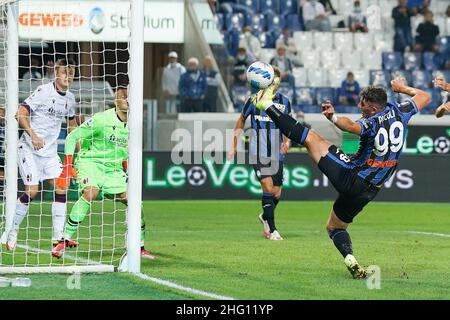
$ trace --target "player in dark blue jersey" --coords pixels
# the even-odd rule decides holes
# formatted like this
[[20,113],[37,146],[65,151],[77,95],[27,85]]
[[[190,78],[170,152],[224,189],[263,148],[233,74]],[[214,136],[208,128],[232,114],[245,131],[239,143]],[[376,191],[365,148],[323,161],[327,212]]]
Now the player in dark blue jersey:
[[358,263],[353,255],[352,244],[347,228],[357,214],[376,196],[384,182],[394,173],[404,144],[408,122],[412,116],[418,112],[430,102],[431,98],[427,92],[406,86],[402,80],[392,80],[391,85],[393,92],[404,93],[412,98],[399,104],[387,102],[387,94],[384,88],[370,86],[363,89],[360,95],[359,107],[362,112],[362,117],[358,122],[342,116],[337,116],[330,101],[326,101],[322,106],[323,114],[340,129],[360,136],[360,149],[352,158],[313,131],[306,128],[291,117],[281,112],[274,106],[270,98],[276,91],[279,79],[275,79],[274,83],[256,104],[257,108],[265,111],[286,136],[293,141],[306,146],[310,156],[320,169],[329,179],[339,194],[335,202],[326,226],[329,235],[344,258],[344,262],[354,278],[366,278],[366,272]]
[[[280,201],[283,179],[283,164],[284,156],[287,152],[289,147],[289,139],[281,133],[279,129],[266,113],[256,108],[253,102],[256,95],[256,93],[248,98],[235,125],[234,137],[233,144],[228,154],[228,159],[232,159],[236,153],[237,139],[241,133],[247,118],[250,117],[251,121],[250,155],[250,162],[253,166],[255,173],[261,184],[263,193],[262,198],[262,206],[263,212],[259,215],[259,219],[263,226],[265,237],[271,240],[283,240],[276,227],[275,222],[275,209]],[[272,100],[273,105],[281,112],[288,115],[291,113],[291,103],[287,97],[279,93],[277,93]],[[280,75],[279,69],[274,67],[275,74]]]

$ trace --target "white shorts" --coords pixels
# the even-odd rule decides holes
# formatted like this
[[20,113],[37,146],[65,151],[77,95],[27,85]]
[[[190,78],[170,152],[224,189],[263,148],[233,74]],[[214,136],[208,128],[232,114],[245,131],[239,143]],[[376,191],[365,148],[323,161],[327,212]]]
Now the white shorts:
[[22,180],[25,185],[38,185],[42,181],[50,179],[54,179],[58,178],[62,170],[63,166],[60,159],[56,153],[54,157],[42,157],[37,155],[25,145],[22,144],[18,149],[18,162],[19,170]]

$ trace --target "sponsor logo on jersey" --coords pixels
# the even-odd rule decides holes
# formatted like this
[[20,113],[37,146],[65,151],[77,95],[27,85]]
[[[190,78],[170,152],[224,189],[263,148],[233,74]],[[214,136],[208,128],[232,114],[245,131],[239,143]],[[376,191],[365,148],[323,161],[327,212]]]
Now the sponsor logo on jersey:
[[110,134],[109,140],[110,142],[122,147],[127,147],[128,143],[128,142],[127,138],[116,137],[113,133],[111,136]]
[[256,115],[254,116],[256,120],[266,122],[270,122],[272,121],[269,116],[266,116]]
[[284,112],[286,108],[286,106],[278,103],[274,103],[273,105],[279,110],[282,112]]
[[397,164],[397,160],[392,160],[380,161],[376,161],[373,159],[368,159],[366,163],[368,163],[366,164],[372,167],[381,168],[389,167],[387,168],[395,167]]

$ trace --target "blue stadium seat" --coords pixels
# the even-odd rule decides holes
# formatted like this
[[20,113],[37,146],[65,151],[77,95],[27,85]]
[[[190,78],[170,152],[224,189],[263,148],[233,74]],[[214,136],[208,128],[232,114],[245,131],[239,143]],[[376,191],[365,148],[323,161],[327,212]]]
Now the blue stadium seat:
[[321,105],[325,100],[329,99],[334,104],[336,101],[336,93],[334,88],[328,87],[324,87],[326,88],[317,88],[316,91],[316,100],[318,105]]
[[227,26],[227,30],[236,30],[241,31],[244,26],[246,21],[245,20],[244,14],[240,13],[235,13],[231,15],[230,22],[228,23],[231,23]]
[[246,101],[247,97],[251,94],[251,89],[247,86],[233,86],[231,92],[233,102],[235,109],[239,110],[240,111]]
[[412,86],[423,90],[429,88],[432,78],[431,80],[431,75],[429,71],[421,70],[413,70],[411,74],[412,76]]
[[250,14],[255,14],[256,12],[250,7],[244,4],[234,4],[233,7],[233,12],[236,13],[241,13],[245,15]]
[[287,21],[286,26],[292,32],[297,31],[301,31],[304,29],[298,15],[296,14],[290,14],[286,16],[285,15]]
[[316,105],[298,105],[298,108],[304,112],[305,113],[317,113],[321,112],[321,108],[320,108]]
[[[259,12],[264,13],[269,10],[275,12],[279,13],[279,5],[278,0],[260,0]],[[281,0],[284,1],[286,0]]]
[[383,68],[386,70],[396,70],[401,69],[402,63],[403,65],[402,57],[400,52],[383,52],[382,56],[383,58]]
[[297,4],[297,0],[284,0],[280,1],[280,14],[284,15],[293,14],[297,15],[297,11],[298,7]]
[[411,72],[406,70],[393,70],[395,71],[391,71],[391,79],[402,78],[404,78],[409,86],[410,84],[411,86],[412,79]]
[[388,71],[380,70],[370,70],[370,85],[380,86],[385,87],[390,87],[388,86],[391,80],[391,76],[389,72]]
[[268,14],[264,16],[266,16],[267,24],[267,31],[275,32],[280,33],[284,27],[286,22],[285,18],[281,16],[277,15]]
[[262,48],[274,48],[276,39],[271,32],[263,32],[259,35],[258,39],[259,38]]
[[[450,53],[450,36],[445,36],[447,37],[441,36],[443,37],[439,37],[438,42],[439,47],[439,51],[440,53],[449,55]],[[446,33],[450,32],[448,29]],[[443,33],[442,29],[441,32],[442,33]]]
[[233,4],[229,3],[221,3],[219,7],[219,12],[225,14],[232,14],[233,12]]
[[313,105],[316,103],[315,98],[315,90],[314,88],[304,87],[298,87],[297,89],[296,87],[297,100],[297,104],[303,106]]
[[291,102],[293,99],[293,88],[288,85],[290,84],[285,83],[281,83],[278,89],[278,92],[288,97],[288,98]]
[[224,43],[228,53],[233,57],[237,55],[237,52],[239,44],[239,31],[237,30],[231,30],[223,33],[224,39]]
[[425,69],[428,70],[438,70],[442,68],[444,63],[443,57],[439,54],[436,54],[432,52],[425,52],[423,55],[423,64]]
[[431,72],[432,76],[432,79],[436,78],[437,76],[444,77],[442,78],[446,79],[446,82],[450,82],[450,71],[448,70],[436,70]]
[[422,57],[420,53],[406,52],[404,54],[404,66],[406,70],[413,70],[420,69],[421,67],[422,61]]
[[255,32],[258,34],[266,30],[266,27],[265,16],[261,14],[255,14],[246,17],[246,25],[248,25],[252,27],[253,32]]
[[245,5],[246,6],[256,13],[257,12],[259,12],[258,3],[260,1],[256,0],[237,0],[237,3],[241,5]]

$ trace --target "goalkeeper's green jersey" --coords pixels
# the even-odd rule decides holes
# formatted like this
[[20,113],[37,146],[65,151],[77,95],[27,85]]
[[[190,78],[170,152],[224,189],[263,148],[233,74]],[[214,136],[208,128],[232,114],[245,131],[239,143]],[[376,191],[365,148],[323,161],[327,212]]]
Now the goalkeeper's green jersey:
[[115,107],[106,111],[95,114],[93,117],[75,129],[67,136],[65,144],[65,155],[73,155],[77,142],[81,140],[81,149],[78,154],[78,161],[90,161],[103,164],[108,167],[122,168],[123,163],[128,157],[128,128],[127,123],[121,121],[116,113]]

